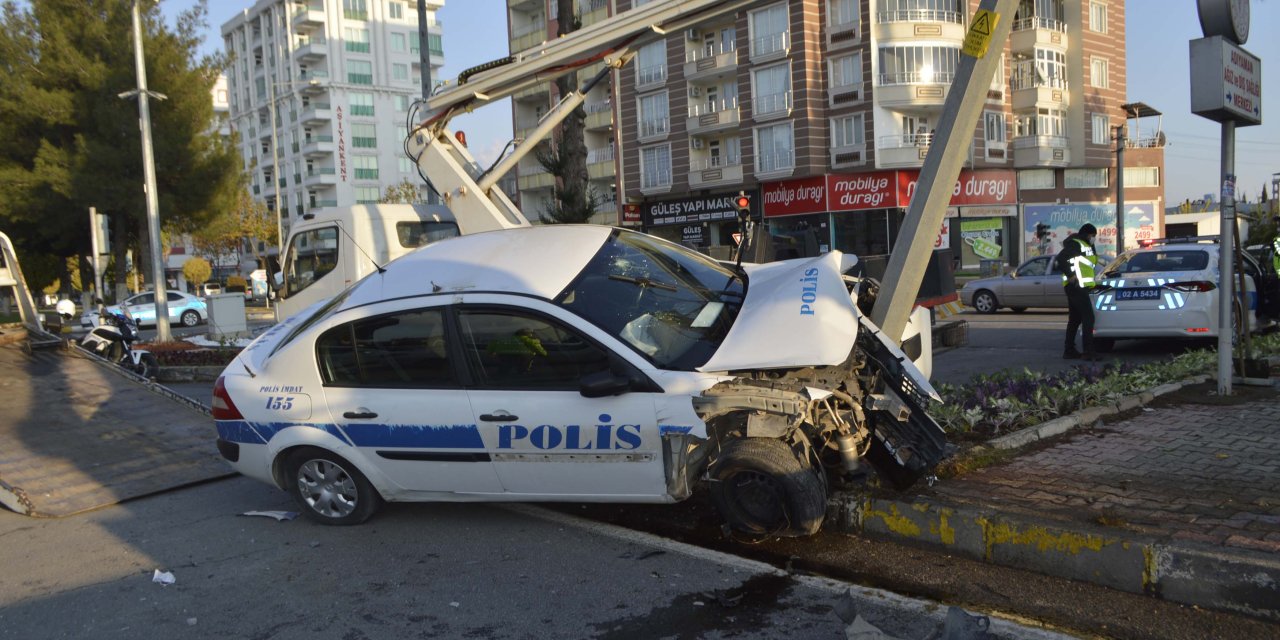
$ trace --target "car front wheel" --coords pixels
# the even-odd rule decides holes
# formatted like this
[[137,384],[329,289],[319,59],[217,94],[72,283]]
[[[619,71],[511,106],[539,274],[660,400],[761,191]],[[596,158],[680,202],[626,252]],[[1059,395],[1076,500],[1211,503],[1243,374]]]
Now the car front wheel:
[[199,314],[193,310],[188,310],[183,312],[180,318],[182,325],[188,327],[193,327],[199,324],[200,320]]
[[998,303],[994,294],[987,290],[981,290],[976,293],[973,299],[973,307],[980,313],[988,314],[993,313],[998,309]]
[[305,516],[318,523],[328,525],[351,525],[363,523],[376,512],[382,500],[376,489],[355,466],[338,455],[320,449],[306,448],[292,453],[287,462],[288,488]]
[[748,534],[763,535],[807,536],[818,532],[825,514],[826,491],[821,478],[810,468],[802,463],[787,443],[771,438],[743,438],[730,441],[724,448],[710,472],[712,500],[731,528]]

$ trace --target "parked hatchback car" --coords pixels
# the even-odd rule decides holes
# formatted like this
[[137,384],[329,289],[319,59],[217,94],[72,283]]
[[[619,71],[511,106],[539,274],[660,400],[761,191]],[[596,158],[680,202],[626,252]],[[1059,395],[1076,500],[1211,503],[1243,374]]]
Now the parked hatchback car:
[[1003,306],[1019,313],[1031,307],[1067,308],[1067,300],[1065,296],[1061,273],[1056,267],[1054,256],[1038,256],[1025,261],[1015,270],[1005,275],[970,281],[963,286],[960,293],[961,301],[981,313],[993,313]]
[[941,431],[924,409],[924,397],[938,398],[924,375],[856,307],[859,281],[841,276],[852,261],[839,253],[732,269],[684,247],[632,231],[595,226],[551,225],[474,234],[443,240],[397,259],[330,299],[290,317],[247,346],[216,382],[212,402],[220,453],[236,470],[291,492],[306,516],[324,524],[356,524],[371,516],[382,501],[592,501],[664,503],[682,500],[707,476],[711,498],[733,528],[759,534],[803,535],[815,532],[823,519],[829,477],[875,469],[896,486],[908,486],[940,461],[946,445]]
[[[201,298],[178,291],[168,290],[166,301],[170,322],[192,327],[206,321],[208,315],[207,306]],[[143,292],[127,298],[120,304],[107,307],[107,311],[113,313],[125,313],[139,325],[156,325],[154,292]]]
[[[1095,346],[1103,351],[1113,347],[1117,338],[1216,338],[1219,334],[1219,303],[1221,292],[1218,266],[1219,244],[1209,240],[1183,239],[1157,242],[1124,253],[1106,267],[1092,296],[1095,312]],[[1243,264],[1249,328],[1254,331],[1272,326],[1276,319],[1259,311],[1274,306],[1275,301],[1264,299],[1267,291],[1275,291],[1268,281],[1275,275],[1261,269],[1251,254],[1242,251],[1241,260]],[[1232,314],[1235,322],[1240,322],[1241,307],[1237,304]]]

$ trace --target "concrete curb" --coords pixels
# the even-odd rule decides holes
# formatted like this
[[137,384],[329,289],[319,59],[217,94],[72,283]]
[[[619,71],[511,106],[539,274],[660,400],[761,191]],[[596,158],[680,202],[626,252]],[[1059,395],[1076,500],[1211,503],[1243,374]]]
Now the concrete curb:
[[982,561],[1095,584],[1127,592],[1150,595],[1175,602],[1244,614],[1280,622],[1280,559],[1247,550],[1226,550],[1167,541],[1116,530],[1062,524],[1032,517],[1012,516],[987,509],[954,506],[922,499],[899,500],[865,496],[836,497],[831,514],[839,529],[873,538],[933,547],[942,551]]

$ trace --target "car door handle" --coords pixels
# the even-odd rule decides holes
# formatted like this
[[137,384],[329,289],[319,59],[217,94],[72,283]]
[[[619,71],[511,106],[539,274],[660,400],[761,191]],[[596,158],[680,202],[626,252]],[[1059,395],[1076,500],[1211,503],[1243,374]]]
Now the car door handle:
[[518,420],[518,416],[513,415],[505,411],[499,411],[493,414],[482,414],[479,416],[481,421],[492,422],[510,422]]
[[355,411],[348,411],[343,414],[344,418],[356,420],[364,420],[377,418],[378,414],[367,409],[363,408],[360,408]]

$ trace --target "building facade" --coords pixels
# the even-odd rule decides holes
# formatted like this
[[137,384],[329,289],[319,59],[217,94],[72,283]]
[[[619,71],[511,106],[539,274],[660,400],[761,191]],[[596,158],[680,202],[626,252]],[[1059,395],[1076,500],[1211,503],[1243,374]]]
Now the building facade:
[[[319,208],[378,202],[388,187],[406,180],[422,185],[416,167],[403,151],[410,108],[421,93],[420,34],[416,0],[260,0],[221,27],[225,48],[231,59],[228,75],[230,123],[237,136],[253,196],[281,213],[286,235],[292,219]],[[434,13],[445,5],[443,0],[427,0],[431,78],[444,63],[441,25]]]
[[[884,255],[893,245],[960,61],[960,49],[978,0],[777,0],[705,23],[642,47],[630,65],[614,75],[612,148],[620,203],[616,224],[632,225],[719,256],[729,254],[737,230],[731,199],[744,191],[772,233],[778,258],[835,249],[871,256]],[[1159,112],[1126,102],[1124,1],[1120,0],[1021,0],[1009,42],[988,54],[1002,56],[936,245],[953,253],[963,267],[996,260],[1007,264],[1054,249],[1085,220],[1101,227],[1104,253],[1115,252],[1116,129]],[[1125,211],[1126,247],[1145,236],[1159,234],[1163,207],[1163,133],[1126,128]],[[547,24],[548,0],[508,0],[513,52],[548,38],[536,25]],[[543,184],[521,168],[520,195],[527,212]],[[645,3],[639,0],[614,0],[595,10],[611,15]],[[516,129],[541,115],[516,103]]]

